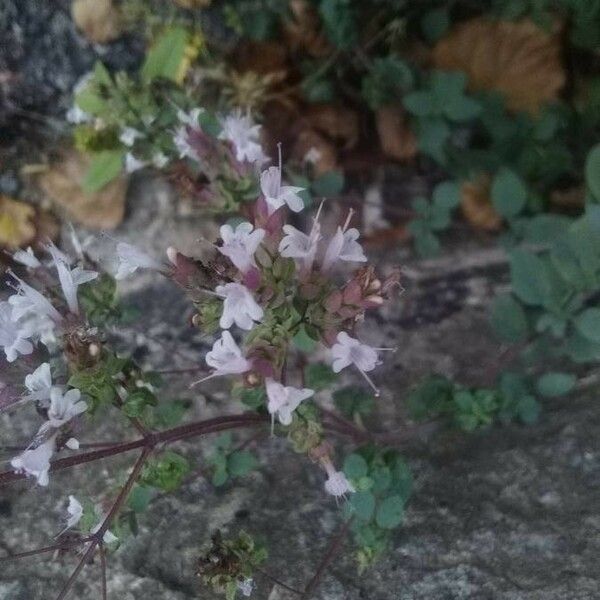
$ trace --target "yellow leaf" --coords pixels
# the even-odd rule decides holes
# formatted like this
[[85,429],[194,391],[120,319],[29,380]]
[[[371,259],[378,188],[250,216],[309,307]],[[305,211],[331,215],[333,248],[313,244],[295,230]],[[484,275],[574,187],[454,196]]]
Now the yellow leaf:
[[489,175],[485,174],[475,180],[463,183],[461,187],[461,210],[463,215],[470,224],[476,228],[487,231],[496,231],[500,229],[502,225],[502,218],[496,211],[491,200],[491,179]]
[[13,249],[29,244],[34,239],[36,231],[34,223],[32,221],[35,215],[35,209],[30,205],[17,201],[5,196],[0,196],[0,246]]
[[97,43],[105,43],[120,37],[122,29],[121,15],[113,5],[112,0],[73,0],[71,7],[71,13],[73,20],[78,27],[90,41]]
[[535,114],[546,103],[556,99],[565,81],[565,74],[561,59],[560,31],[558,26],[551,32],[546,32],[527,19],[516,21],[494,21],[483,18],[475,18],[457,25],[443,38],[438,42],[433,51],[433,64],[438,69],[463,71],[468,75],[470,90],[495,90],[504,94],[509,108],[516,111],[521,110]]

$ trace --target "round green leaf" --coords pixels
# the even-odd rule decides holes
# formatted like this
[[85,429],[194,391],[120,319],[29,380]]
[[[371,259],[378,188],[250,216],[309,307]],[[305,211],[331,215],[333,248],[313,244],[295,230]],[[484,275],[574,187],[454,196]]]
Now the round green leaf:
[[372,518],[375,508],[375,496],[369,491],[365,491],[363,492],[357,492],[351,495],[349,502],[353,513],[362,520],[368,521]]
[[378,526],[384,529],[391,529],[397,527],[402,522],[404,514],[404,503],[402,497],[398,495],[393,495],[383,500],[377,509],[376,514],[376,522]]
[[555,397],[563,395],[569,392],[573,387],[576,381],[575,376],[571,374],[555,372],[543,374],[537,381],[537,389],[540,394],[546,397]]
[[525,313],[521,305],[511,295],[505,294],[496,297],[493,302],[490,321],[496,335],[501,339],[510,343],[515,343],[524,340],[528,334],[528,325]]
[[502,168],[495,177],[492,184],[491,193],[492,202],[497,211],[503,216],[507,218],[511,218],[519,214],[525,205],[527,197],[527,189],[521,178],[514,172],[507,168]]
[[255,457],[251,452],[245,451],[236,451],[229,456],[227,462],[227,469],[232,476],[243,476],[256,467],[257,461]]
[[367,475],[368,471],[368,465],[364,458],[358,454],[351,454],[344,460],[343,470],[346,476],[351,479],[356,480]]
[[575,326],[581,335],[590,340],[597,343],[600,343],[600,308],[589,308],[582,312],[575,320]]

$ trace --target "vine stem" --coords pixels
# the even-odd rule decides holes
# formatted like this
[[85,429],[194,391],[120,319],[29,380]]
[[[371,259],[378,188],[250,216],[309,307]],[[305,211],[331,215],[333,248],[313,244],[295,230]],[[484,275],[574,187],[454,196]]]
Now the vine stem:
[[[150,432],[145,436],[133,441],[120,443],[115,445],[93,451],[79,454],[56,460],[51,463],[50,471],[57,471],[120,454],[144,447],[152,448],[161,443],[169,443],[214,432],[258,425],[268,422],[268,418],[264,415],[248,414],[240,414],[199,421],[182,425],[158,432]],[[25,478],[25,474],[12,471],[5,471],[0,473],[0,485]]]
[[317,588],[327,569],[341,548],[349,530],[352,520],[351,518],[339,527],[337,531],[331,539],[326,551],[317,568],[313,576],[306,586],[301,596],[300,600],[308,600]]
[[126,500],[133,486],[138,478],[145,463],[152,451],[152,448],[146,446],[142,451],[135,463],[131,473],[128,478],[125,484],[119,493],[109,512],[102,523],[101,527],[94,533],[88,547],[57,598],[57,600],[65,600],[75,582],[84,566],[88,563],[95,551],[97,546],[102,544],[103,538],[111,522],[118,512]]

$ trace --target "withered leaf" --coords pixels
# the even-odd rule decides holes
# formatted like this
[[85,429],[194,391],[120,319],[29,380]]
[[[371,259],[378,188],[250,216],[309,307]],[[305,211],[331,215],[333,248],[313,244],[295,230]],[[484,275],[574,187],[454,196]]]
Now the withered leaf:
[[409,127],[403,107],[391,106],[386,106],[377,110],[375,117],[377,130],[381,147],[384,154],[389,157],[401,161],[407,161],[415,157],[418,151],[416,136]]
[[6,196],[0,196],[0,246],[10,249],[15,249],[28,244],[32,242],[36,234],[36,228],[33,220],[35,216],[35,211],[34,207],[26,203],[14,200]]
[[565,82],[565,72],[562,64],[559,26],[555,26],[552,32],[545,32],[530,20],[510,21],[493,21],[481,16],[456,25],[435,47],[432,55],[434,66],[439,69],[464,71],[468,75],[470,90],[495,90],[504,93],[509,109],[527,111],[534,114],[545,104],[555,99]]
[[119,12],[113,4],[112,0],[73,0],[71,7],[71,13],[73,20],[77,26],[84,34],[89,41],[96,43],[107,43],[117,38],[121,35],[122,29],[121,17]]
[[472,181],[466,182],[461,186],[461,209],[464,216],[469,223],[476,228],[487,231],[496,231],[500,229],[502,225],[502,218],[496,211],[491,200],[491,179],[489,175],[485,174]]
[[106,185],[98,192],[89,195],[84,192],[81,186],[87,172],[90,161],[88,157],[80,153],[70,150],[65,153],[62,158],[39,177],[39,185],[44,192],[53,202],[57,206],[65,212],[68,219],[93,229],[114,229],[122,222],[125,211],[125,198],[127,186],[127,181],[124,176],[120,176]]

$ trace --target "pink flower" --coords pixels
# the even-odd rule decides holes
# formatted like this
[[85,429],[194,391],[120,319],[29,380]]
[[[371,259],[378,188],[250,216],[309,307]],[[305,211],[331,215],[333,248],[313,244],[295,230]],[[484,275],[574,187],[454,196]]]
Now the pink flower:
[[274,166],[267,169],[261,173],[260,182],[260,187],[269,208],[269,214],[271,214],[283,206],[287,204],[290,209],[295,212],[299,212],[303,210],[305,204],[298,194],[303,188],[302,187],[282,185],[282,179],[281,166]]
[[255,322],[263,318],[263,309],[255,301],[251,293],[244,285],[237,283],[228,283],[228,284],[217,286],[215,290],[216,294],[224,298],[223,307],[223,312],[220,321],[220,326],[224,329],[228,329],[235,323],[239,327],[246,330],[250,330],[254,326]]

